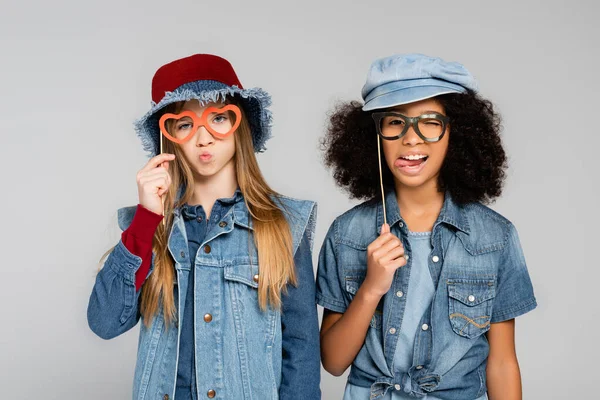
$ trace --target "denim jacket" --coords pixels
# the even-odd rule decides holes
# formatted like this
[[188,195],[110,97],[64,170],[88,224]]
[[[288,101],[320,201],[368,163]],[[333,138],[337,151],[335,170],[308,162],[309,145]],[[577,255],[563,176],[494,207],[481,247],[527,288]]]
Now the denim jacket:
[[[190,256],[183,217],[180,208],[174,210],[174,220],[168,242],[168,249],[175,262],[176,278],[174,290],[178,319],[174,325],[166,326],[161,306],[150,326],[141,324],[133,394],[133,399],[174,399],[181,328],[191,265],[190,257],[195,257],[195,292],[194,306],[196,352],[210,357],[197,357],[196,366],[202,386],[210,389],[199,394],[203,397],[218,399],[278,399],[282,385],[283,341],[282,312],[272,308],[262,311],[258,304],[258,258],[252,235],[252,221],[244,201],[235,204],[207,234],[197,254]],[[141,264],[141,259],[130,253],[120,241],[109,256],[97,277],[88,308],[88,322],[93,331],[105,339],[114,337],[134,327],[140,318],[138,303],[139,294],[135,289],[135,272]],[[316,372],[317,378],[310,380],[313,387],[307,388],[306,398],[299,392],[298,398],[319,399],[318,324],[314,302],[309,302],[300,312],[285,304],[282,311],[302,316],[301,320],[289,322],[303,327],[304,335],[286,339],[306,347],[305,359],[300,361]],[[316,203],[283,197],[277,197],[290,225],[294,255],[303,239],[307,237],[312,250],[316,213]],[[118,210],[119,227],[124,231],[131,223],[136,207],[127,207]],[[298,288],[290,287],[288,291],[304,287],[315,290],[311,263],[296,268],[310,268],[310,277],[298,282]],[[210,325],[203,318],[205,313],[211,313]]]
[[[407,289],[411,268],[411,249],[407,237],[407,227],[400,214],[394,191],[388,190],[385,198],[388,220],[392,232],[402,240],[408,260],[406,265],[396,271],[391,288],[382,299],[373,316],[363,346],[353,362],[348,380],[351,384],[371,388],[371,400],[381,399],[389,390],[401,390],[415,397],[422,397],[429,394],[444,400],[461,400],[478,398],[486,392],[486,368],[489,345],[485,334],[490,328],[490,324],[511,319],[536,308],[536,301],[517,233],[513,225],[501,215],[478,203],[457,205],[447,193],[441,212],[433,228],[431,238],[432,251],[428,261],[428,265],[435,289],[433,301],[421,318],[415,337],[412,366],[405,372],[393,371],[393,358],[397,346],[403,346],[397,341],[405,310],[406,299],[412,295]],[[330,227],[320,253],[317,280],[317,300],[320,305],[334,312],[344,313],[365,278],[367,270],[367,246],[378,237],[383,223],[383,209],[380,201],[369,201],[355,207],[337,218]]]

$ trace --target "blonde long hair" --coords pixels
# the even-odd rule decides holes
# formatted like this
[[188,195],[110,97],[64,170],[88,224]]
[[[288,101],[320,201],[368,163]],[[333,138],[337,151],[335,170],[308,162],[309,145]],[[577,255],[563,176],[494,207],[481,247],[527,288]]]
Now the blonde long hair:
[[[252,219],[253,237],[258,254],[259,274],[258,301],[261,309],[266,310],[269,306],[277,309],[281,308],[281,294],[285,292],[288,282],[295,285],[297,281],[294,266],[291,231],[282,209],[273,201],[278,195],[266,182],[259,168],[254,152],[250,127],[241,106],[242,112],[242,120],[235,133],[235,143],[236,151],[234,157],[237,181]],[[141,298],[141,314],[147,327],[157,314],[161,305],[166,325],[177,319],[174,294],[174,286],[175,274],[174,261],[168,250],[168,237],[173,225],[173,210],[189,201],[193,193],[194,181],[191,168],[187,163],[179,146],[167,140],[163,140],[164,152],[175,154],[176,158],[168,167],[173,181],[165,196],[165,223],[159,225],[153,238],[154,270],[142,287]],[[166,108],[165,112],[179,113],[183,106],[183,101]],[[176,199],[180,187],[187,188],[180,198]],[[236,102],[228,99],[227,103]]]

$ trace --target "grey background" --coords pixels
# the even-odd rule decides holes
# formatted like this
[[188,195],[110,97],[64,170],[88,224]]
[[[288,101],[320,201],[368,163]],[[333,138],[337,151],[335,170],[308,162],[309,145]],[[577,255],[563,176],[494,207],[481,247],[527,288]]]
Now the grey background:
[[[109,342],[96,338],[86,325],[86,308],[100,255],[119,239],[115,209],[138,202],[134,175],[146,160],[131,123],[149,109],[151,80],[154,70],[168,61],[199,52],[217,53],[231,60],[244,86],[261,86],[273,95],[274,137],[259,162],[270,184],[283,194],[319,201],[315,256],[330,222],[353,204],[336,187],[320,160],[317,141],[323,135],[327,112],[337,100],[357,99],[371,60],[398,52],[420,52],[463,62],[479,80],[482,94],[492,99],[504,116],[504,141],[511,161],[504,196],[492,206],[518,226],[540,308],[517,320],[517,345],[526,399],[594,399],[599,359],[597,286],[598,278],[597,152],[599,147],[598,4],[592,1],[468,2],[454,1],[402,2],[395,0],[371,2],[233,2],[209,3],[193,1],[14,2],[3,1],[0,13],[0,111],[3,197],[0,356],[2,398],[93,399],[130,398],[137,344],[137,328]],[[323,399],[339,399],[346,380],[322,373]]]

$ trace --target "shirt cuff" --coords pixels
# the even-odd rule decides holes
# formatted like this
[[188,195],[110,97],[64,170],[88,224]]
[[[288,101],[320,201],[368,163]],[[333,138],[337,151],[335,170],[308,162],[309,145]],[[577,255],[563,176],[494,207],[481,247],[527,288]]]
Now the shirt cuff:
[[148,243],[152,243],[153,238],[157,228],[164,217],[151,211],[138,204],[134,217],[130,226],[128,229],[128,233],[141,241]]
[[316,293],[316,300],[317,304],[328,310],[339,313],[344,313],[348,307],[344,303],[337,300],[324,295],[320,293]]
[[507,309],[499,311],[494,311],[490,323],[496,323],[501,322],[513,319],[526,313],[536,308],[537,304],[536,299],[533,297],[519,304]]

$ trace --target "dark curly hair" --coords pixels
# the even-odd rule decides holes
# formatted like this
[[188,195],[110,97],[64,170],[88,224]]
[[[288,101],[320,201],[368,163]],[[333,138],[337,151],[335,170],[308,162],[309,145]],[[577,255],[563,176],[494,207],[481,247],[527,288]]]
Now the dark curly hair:
[[[440,95],[434,98],[444,107],[446,115],[450,118],[451,132],[449,138],[448,151],[440,171],[438,185],[441,191],[449,191],[456,202],[462,204],[473,202],[490,203],[501,194],[507,166],[506,156],[500,139],[501,120],[492,103],[470,90],[465,93]],[[356,101],[338,104],[330,116],[326,135],[321,142],[325,165],[333,169],[333,176],[338,185],[346,190],[353,198],[370,200],[380,196],[376,132],[371,113],[362,111],[362,104]],[[393,187],[394,183],[393,176],[387,165],[383,162],[383,181],[385,187]]]

